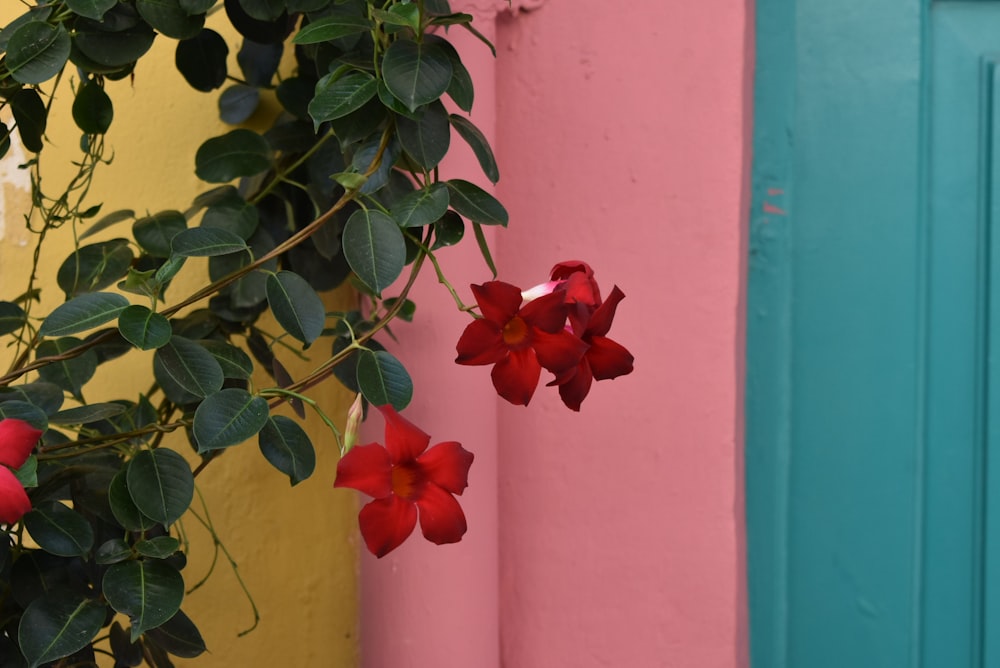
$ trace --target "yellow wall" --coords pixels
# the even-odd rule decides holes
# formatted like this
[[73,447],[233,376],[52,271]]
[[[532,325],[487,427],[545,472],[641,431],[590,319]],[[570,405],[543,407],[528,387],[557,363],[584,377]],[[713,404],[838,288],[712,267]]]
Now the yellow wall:
[[[252,613],[222,553],[210,581],[187,597],[182,607],[200,627],[211,654],[177,665],[220,666],[353,666],[357,655],[357,557],[355,541],[357,501],[351,493],[332,489],[337,457],[336,443],[320,421],[310,414],[306,427],[317,448],[318,461],[315,476],[294,488],[262,458],[254,441],[232,449],[197,478],[218,533],[236,562],[263,618],[256,631],[239,639],[236,635],[252,623]],[[194,176],[193,157],[198,144],[229,129],[216,118],[217,94],[198,93],[188,86],[173,66],[174,41],[159,35],[152,51],[139,62],[134,81],[109,82],[107,88],[115,103],[115,120],[106,138],[115,161],[98,172],[90,201],[104,203],[103,213],[130,207],[140,215],[168,208],[185,209],[195,194],[208,188]],[[28,209],[26,174],[15,167],[24,158],[14,149],[0,164],[0,299],[11,299],[23,290],[35,237],[23,229],[23,215]],[[67,177],[66,161],[78,158],[79,135],[68,112],[72,101],[69,86],[63,85],[50,120],[49,141],[42,154],[46,188],[56,193]],[[89,401],[139,394],[152,381],[149,360],[135,352],[101,370],[86,390]],[[203,577],[214,553],[209,535],[190,517],[183,522],[191,540],[189,564],[183,573],[189,586]],[[342,423],[350,399],[344,390],[334,382],[314,395],[329,414]],[[72,249],[72,238],[67,227],[47,246],[45,275],[54,279],[55,269]],[[206,280],[199,266],[167,294],[175,299]],[[45,313],[57,304],[62,294],[52,280],[43,284]],[[19,13],[18,3],[4,2],[0,12],[0,26]],[[313,366],[288,355],[282,358],[293,375]],[[352,296],[344,290],[327,301],[331,310],[345,307]],[[239,37],[224,31],[233,57],[239,48]],[[127,230],[112,229],[93,237],[98,240],[116,237]],[[223,33],[224,17],[214,16],[209,25]],[[190,452],[181,437],[176,443],[178,452]],[[315,346],[320,355],[330,347],[322,341]],[[261,375],[258,386],[269,384]]]

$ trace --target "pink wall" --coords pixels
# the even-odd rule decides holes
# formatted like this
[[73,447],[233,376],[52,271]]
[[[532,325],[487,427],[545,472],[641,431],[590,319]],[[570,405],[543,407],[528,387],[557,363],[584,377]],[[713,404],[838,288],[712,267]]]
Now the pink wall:
[[[535,11],[500,15],[492,31],[493,2],[478,0],[479,26],[497,37],[497,63],[478,44],[462,42],[463,53],[478,84],[474,121],[493,138],[503,175],[497,192],[511,213],[511,226],[495,237],[501,279],[526,287],[539,282],[558,259],[583,259],[592,264],[606,294],[616,282],[626,294],[611,334],[636,355],[635,374],[596,385],[578,415],[564,408],[552,388],[541,388],[527,409],[496,400],[487,369],[454,366],[454,343],[466,321],[429,275],[418,295],[421,341],[409,337],[402,353],[417,382],[416,400],[406,415],[440,440],[459,439],[477,456],[463,504],[469,517],[470,533],[459,545],[436,548],[414,538],[384,560],[363,559],[363,660],[366,667],[580,668],[661,666],[727,668],[745,664],[742,531],[742,304],[744,192],[749,139],[749,17],[746,0],[721,0],[609,3],[598,0],[534,0]],[[490,278],[473,248],[446,255],[446,271],[469,299],[467,284]],[[479,170],[468,154],[451,162],[452,173],[475,174]]]

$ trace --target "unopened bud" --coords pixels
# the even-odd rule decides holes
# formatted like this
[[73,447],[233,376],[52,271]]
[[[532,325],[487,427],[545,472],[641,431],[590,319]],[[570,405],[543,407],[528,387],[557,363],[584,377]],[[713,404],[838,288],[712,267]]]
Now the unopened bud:
[[344,453],[350,450],[357,442],[361,423],[363,419],[362,394],[358,394],[348,412],[347,421],[343,437],[343,441]]

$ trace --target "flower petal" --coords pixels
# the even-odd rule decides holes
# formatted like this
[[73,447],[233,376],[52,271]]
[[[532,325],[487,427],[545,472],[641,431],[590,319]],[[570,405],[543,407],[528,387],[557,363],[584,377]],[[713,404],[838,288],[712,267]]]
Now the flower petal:
[[478,285],[470,285],[484,318],[493,322],[501,327],[514,316],[517,312],[522,300],[521,290],[515,286],[501,281],[493,281]]
[[376,443],[365,445],[357,446],[348,451],[338,462],[334,487],[347,487],[355,489],[376,498],[387,497],[391,492],[391,465],[389,453],[385,448]]
[[359,524],[362,536],[369,551],[377,557],[380,558],[399,546],[412,532],[416,524],[417,510],[414,504],[395,495],[374,500],[363,507],[359,514]]
[[564,295],[560,290],[533,300],[523,306],[517,314],[528,324],[533,328],[552,333],[563,329],[566,322],[567,308],[564,302]]
[[4,467],[0,467],[0,523],[7,524],[12,524],[16,522],[31,509],[31,503],[23,487],[12,472]]
[[23,420],[12,418],[0,419],[0,464],[16,469],[20,468],[30,455],[33,448],[41,436],[42,432]]
[[458,356],[455,361],[459,364],[472,365],[492,364],[501,360],[508,353],[508,346],[504,343],[500,327],[495,323],[484,318],[474,320],[465,329],[456,346]]
[[579,411],[583,400],[589,394],[593,379],[593,375],[585,357],[578,366],[573,374],[567,377],[563,376],[560,383],[555,381],[549,385],[558,384],[559,394],[565,405],[575,411]]
[[592,308],[598,306],[601,302],[599,286],[594,278],[594,272],[587,263],[580,261],[568,261],[557,264],[552,270],[551,275],[553,279],[559,279],[564,281],[563,288],[565,292],[565,302],[570,303],[578,303],[585,304]]
[[532,345],[537,355],[538,362],[547,369],[556,373],[576,366],[587,351],[588,345],[565,329],[551,334],[541,331],[535,331]]
[[422,533],[430,541],[438,545],[459,542],[467,530],[467,522],[461,507],[456,499],[443,489],[433,484],[428,484],[423,493],[416,501]]
[[500,396],[513,404],[528,405],[540,377],[541,367],[532,348],[526,348],[518,351],[512,351],[506,358],[495,365],[491,373],[492,380],[495,388]]
[[388,404],[378,407],[385,420],[385,430],[386,448],[389,453],[392,464],[396,465],[402,463],[414,461],[427,447],[430,442],[430,436],[418,428],[405,418],[398,414],[392,406]]
[[595,379],[600,380],[610,379],[631,373],[633,369],[634,358],[630,352],[615,341],[602,336],[594,336],[589,339],[591,346],[587,352],[586,357]]
[[437,485],[449,492],[461,494],[468,484],[468,472],[475,456],[466,450],[457,441],[438,443],[426,451],[418,458],[418,462],[429,482]]
[[603,336],[607,334],[610,329],[616,310],[618,304],[625,296],[623,292],[615,285],[608,297],[594,312],[591,317],[586,329],[585,335],[594,335]]

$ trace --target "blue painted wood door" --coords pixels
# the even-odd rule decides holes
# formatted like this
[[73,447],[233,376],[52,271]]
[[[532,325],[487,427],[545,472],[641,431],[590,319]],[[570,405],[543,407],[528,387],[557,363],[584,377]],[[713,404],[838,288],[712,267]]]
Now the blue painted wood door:
[[753,668],[980,668],[1000,666],[1000,67],[1000,1],[758,0],[754,159],[749,265],[746,470],[751,652]]

